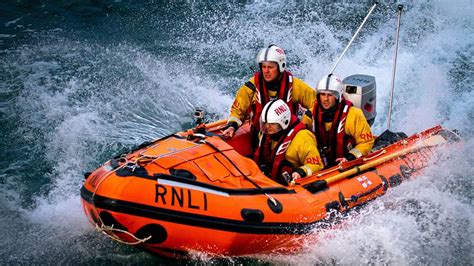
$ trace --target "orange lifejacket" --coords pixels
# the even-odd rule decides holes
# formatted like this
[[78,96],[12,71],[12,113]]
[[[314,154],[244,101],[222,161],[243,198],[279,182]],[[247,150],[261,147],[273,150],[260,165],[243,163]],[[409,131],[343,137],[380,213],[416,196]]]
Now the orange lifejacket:
[[345,134],[345,124],[349,109],[353,104],[351,102],[343,98],[336,110],[334,116],[330,130],[326,132],[325,123],[323,120],[323,110],[317,101],[315,103],[313,107],[313,123],[312,128],[317,140],[319,150],[326,169],[327,168],[333,166],[337,163],[334,161],[338,158],[344,157],[352,147],[355,142],[353,138]]
[[290,176],[293,171],[293,166],[285,159],[286,151],[291,142],[300,130],[306,129],[305,125],[296,118],[293,114],[289,127],[285,130],[275,146],[275,147],[272,151],[272,141],[269,135],[262,133],[258,146],[254,154],[254,160],[265,174],[277,182],[284,183],[282,175],[286,171]]

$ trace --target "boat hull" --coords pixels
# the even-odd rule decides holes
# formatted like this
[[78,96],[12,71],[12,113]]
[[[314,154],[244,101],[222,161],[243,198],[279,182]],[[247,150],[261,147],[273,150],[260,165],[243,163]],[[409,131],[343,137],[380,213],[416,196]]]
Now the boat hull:
[[440,137],[436,143],[419,145],[421,141],[440,135],[443,129],[438,126],[383,148],[357,161],[326,170],[318,175],[307,177],[297,184],[284,186],[266,178],[252,161],[238,154],[234,148],[235,143],[226,143],[218,138],[209,136],[198,140],[190,138],[186,134],[173,136],[158,140],[117,160],[108,162],[90,174],[81,190],[81,198],[85,213],[97,228],[118,241],[135,245],[155,254],[170,257],[185,257],[197,252],[223,256],[245,256],[255,254],[286,254],[298,252],[304,243],[317,238],[317,229],[334,226],[342,220],[345,213],[382,195],[389,189],[412,177],[419,175],[428,164],[439,146],[448,143],[448,137]]

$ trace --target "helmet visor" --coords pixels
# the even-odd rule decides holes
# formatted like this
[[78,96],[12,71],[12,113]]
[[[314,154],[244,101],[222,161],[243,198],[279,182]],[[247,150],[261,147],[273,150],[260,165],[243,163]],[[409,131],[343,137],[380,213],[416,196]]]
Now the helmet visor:
[[268,134],[270,135],[275,134],[281,131],[282,129],[281,125],[277,123],[266,123],[262,121],[259,122],[261,122],[260,124],[261,130],[264,134]]

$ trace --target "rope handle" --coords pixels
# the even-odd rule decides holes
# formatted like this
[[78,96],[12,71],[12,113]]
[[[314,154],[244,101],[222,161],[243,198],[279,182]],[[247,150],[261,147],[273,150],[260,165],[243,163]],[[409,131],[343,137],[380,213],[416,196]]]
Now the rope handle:
[[[104,234],[114,240],[124,244],[131,245],[135,245],[143,243],[147,241],[153,237],[151,235],[145,238],[140,239],[131,233],[127,231],[119,229],[114,228],[112,224],[112,226],[107,226],[102,223],[100,226],[96,223],[96,229],[100,232]],[[129,242],[121,240],[120,238],[116,236],[114,232],[118,232],[126,234],[130,236],[137,241],[134,242]]]
[[384,149],[382,150],[380,150],[382,151],[378,153],[371,157],[367,157],[363,158],[364,163],[365,162],[373,159],[377,157],[386,153],[386,150]]
[[336,171],[342,170],[342,166],[340,164],[339,166],[333,169],[327,171],[321,172],[320,171],[317,175],[317,177],[320,177],[329,173]]

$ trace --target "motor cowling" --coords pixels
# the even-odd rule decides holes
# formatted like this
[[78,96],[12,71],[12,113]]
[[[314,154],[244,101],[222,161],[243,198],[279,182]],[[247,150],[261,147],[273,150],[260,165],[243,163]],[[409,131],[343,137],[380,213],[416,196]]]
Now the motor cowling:
[[353,103],[353,105],[363,110],[363,112],[369,124],[372,125],[375,120],[376,114],[376,84],[375,77],[367,75],[357,74],[346,77],[342,82],[343,84],[343,94],[345,98]]

